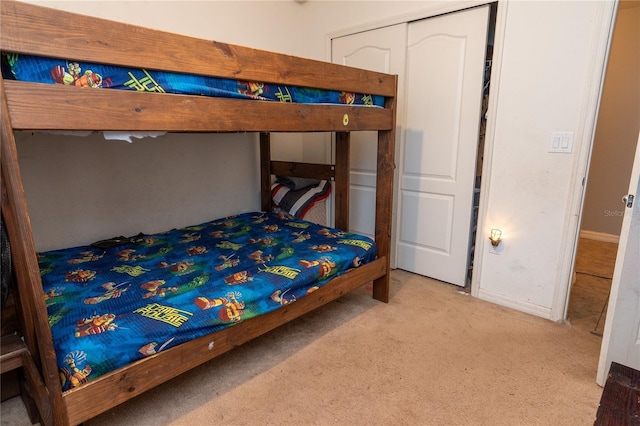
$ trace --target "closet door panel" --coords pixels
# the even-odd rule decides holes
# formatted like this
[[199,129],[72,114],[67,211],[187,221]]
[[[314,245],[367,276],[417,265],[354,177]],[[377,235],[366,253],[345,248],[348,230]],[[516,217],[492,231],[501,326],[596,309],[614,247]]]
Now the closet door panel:
[[[407,24],[405,23],[332,39],[332,62],[340,64],[399,75],[399,86],[401,86],[406,48],[406,32]],[[377,157],[377,134],[373,132],[352,132],[351,137],[350,192],[350,230],[374,237],[374,222]],[[401,116],[401,92],[399,89],[398,108],[397,116]],[[392,266],[395,252],[392,248]]]
[[399,207],[400,211],[398,251],[398,267],[416,273],[461,286],[466,284],[472,217],[476,159],[479,139],[479,128],[489,10],[488,6],[476,8],[412,22],[408,29],[404,135],[404,148],[401,159],[399,185]]

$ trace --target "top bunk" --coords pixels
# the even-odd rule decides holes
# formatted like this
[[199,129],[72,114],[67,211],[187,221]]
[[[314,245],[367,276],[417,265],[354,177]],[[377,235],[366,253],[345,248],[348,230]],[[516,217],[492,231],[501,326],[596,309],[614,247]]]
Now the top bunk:
[[[186,94],[152,93],[134,90],[90,90],[58,84],[3,79],[4,91],[13,130],[97,130],[120,131],[217,132],[277,132],[393,130],[395,115],[396,76],[272,52],[174,34],[127,24],[14,1],[3,1],[1,5],[0,50],[11,57],[27,55],[101,66],[132,68],[163,73],[173,76],[187,72],[192,77],[238,81],[240,86],[255,82],[272,87],[310,88],[382,99],[378,107],[329,103],[298,103],[218,97]],[[99,119],[78,120],[77,116],[96,117],[99,111]],[[60,31],[60,23],[64,23],[64,31]]]

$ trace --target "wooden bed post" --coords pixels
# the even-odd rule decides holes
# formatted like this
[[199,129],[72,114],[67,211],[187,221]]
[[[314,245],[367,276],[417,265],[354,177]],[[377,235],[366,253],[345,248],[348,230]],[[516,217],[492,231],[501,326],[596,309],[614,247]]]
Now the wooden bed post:
[[[378,257],[386,256],[386,267],[387,273],[373,282],[373,297],[377,300],[387,303],[389,299],[390,265],[393,206],[394,173],[395,167],[395,131],[396,114],[394,114],[392,130],[378,131],[376,197],[375,240],[378,246]],[[385,107],[396,111],[396,97],[386,99]],[[396,77],[396,88],[397,86],[397,75]]]
[[[63,402],[61,386],[44,297],[35,297],[28,301],[30,295],[42,295],[42,285],[25,197],[18,162],[17,153],[4,86],[4,81],[0,76],[1,110],[2,122],[1,139],[2,213],[6,222],[7,233],[12,246],[12,255],[18,287],[26,290],[19,290],[23,332],[28,351],[32,354],[39,353],[41,359],[26,359],[24,364],[28,382],[33,386],[31,390],[43,424],[68,424],[66,408]],[[34,376],[37,362],[41,364],[42,378]],[[43,388],[42,380],[49,391]]]
[[270,141],[270,133],[260,132],[260,159],[261,181],[261,207],[262,211],[272,211],[271,183],[271,164]]
[[335,218],[335,227],[347,231],[349,230],[349,201],[350,179],[350,132],[336,132],[335,138],[336,140],[335,151],[335,206],[334,210]]

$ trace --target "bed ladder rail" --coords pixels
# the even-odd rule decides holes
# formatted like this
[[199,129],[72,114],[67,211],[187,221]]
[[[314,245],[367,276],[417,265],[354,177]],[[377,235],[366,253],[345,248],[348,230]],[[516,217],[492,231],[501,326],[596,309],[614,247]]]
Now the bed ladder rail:
[[32,423],[43,422],[45,425],[52,424],[52,409],[48,392],[43,382],[39,371],[30,352],[23,341],[19,338],[17,334],[12,335],[2,336],[0,344],[0,373],[5,373],[19,368],[23,368],[24,381],[26,381],[26,387],[21,379],[20,386],[23,401],[27,409],[28,414]]
[[45,424],[68,424],[68,418],[63,399],[56,359],[46,306],[42,291],[42,285],[25,195],[19,167],[16,145],[2,77],[0,75],[1,129],[1,151],[0,156],[1,164],[2,214],[5,221],[8,238],[12,245],[12,259],[15,271],[17,295],[19,302],[16,307],[21,325],[26,351],[20,352],[27,379],[31,374],[33,384],[43,382],[45,389],[37,385],[31,390],[41,401],[39,405],[41,421]]

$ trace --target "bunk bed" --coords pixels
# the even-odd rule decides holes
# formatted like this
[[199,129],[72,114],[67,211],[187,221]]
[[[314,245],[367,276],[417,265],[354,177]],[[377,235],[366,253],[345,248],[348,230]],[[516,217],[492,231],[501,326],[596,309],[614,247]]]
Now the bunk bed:
[[[24,379],[23,395],[32,419],[46,425],[79,424],[287,322],[329,302],[354,289],[372,282],[374,298],[387,303],[389,296],[389,265],[395,138],[396,76],[194,38],[13,1],[1,2],[0,48],[3,54],[66,59],[80,62],[181,74],[186,67],[192,75],[220,79],[326,90],[348,95],[346,104],[277,102],[190,94],[152,93],[134,90],[95,90],[5,78],[0,79],[2,121],[1,126],[2,214],[11,246],[20,339],[3,340],[2,371],[22,367]],[[334,181],[335,229],[318,226],[326,233],[349,232],[349,138],[352,131],[377,131],[377,175],[375,225],[375,252],[366,260],[355,259],[351,268],[323,279],[322,285],[310,285],[314,290],[259,316],[247,318],[190,340],[155,351],[91,380],[85,380],[79,368],[73,387],[62,388],[60,360],[56,353],[47,303],[52,293],[45,294],[42,283],[49,256],[36,253],[17,155],[14,130],[153,132],[256,132],[259,136],[262,211],[200,224],[200,228],[229,221],[252,220],[262,221],[272,210],[271,187],[274,175]],[[270,132],[335,132],[335,165],[273,161],[270,154]],[[351,94],[367,94],[383,100],[378,107],[353,105]],[[58,69],[50,75],[64,82],[67,70]],[[99,123],[77,118],[100,114]],[[117,285],[103,287],[113,297]],[[304,222],[288,218],[299,226],[308,226]],[[127,244],[146,241],[144,236]],[[242,238],[261,238],[250,233]],[[92,332],[81,328],[82,336]],[[64,112],[73,108],[75,115]]]

